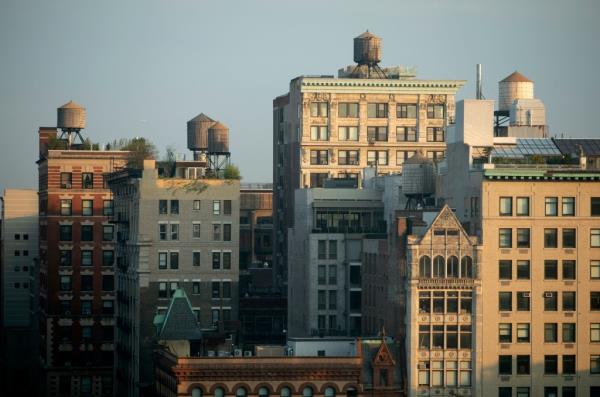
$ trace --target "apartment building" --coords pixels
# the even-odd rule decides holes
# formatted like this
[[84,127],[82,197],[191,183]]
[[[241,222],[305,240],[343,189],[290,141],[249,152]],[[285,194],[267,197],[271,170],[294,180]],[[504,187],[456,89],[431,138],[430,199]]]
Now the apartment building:
[[[39,175],[39,347],[43,376],[40,382],[47,396],[109,396],[113,394],[114,318],[115,296],[114,269],[114,248],[115,236],[114,225],[109,222],[113,207],[112,194],[105,183],[104,176],[127,163],[129,152],[119,151],[105,151],[71,142],[71,135],[64,137],[67,124],[60,135],[56,127],[43,127],[39,129],[40,158],[37,162]],[[61,123],[60,111],[85,112],[78,105],[70,103],[59,109],[59,126]],[[82,127],[78,123],[77,135]]]
[[37,302],[37,297],[32,302],[32,294],[36,286],[31,284],[31,276],[38,268],[38,199],[36,191],[29,189],[6,189],[2,198],[2,228],[0,236],[0,272],[0,359],[3,369],[0,379],[1,389],[9,393],[34,393],[36,389],[34,370],[38,359],[36,350],[38,335],[34,333],[37,328],[37,311],[33,304]]
[[[273,172],[274,194],[274,258],[276,271],[285,282],[287,269],[288,229],[294,226],[294,189],[322,187],[327,178],[353,178],[360,186],[362,169],[368,165],[376,166],[379,173],[401,172],[403,162],[417,150],[424,149],[428,158],[437,159],[444,157],[447,125],[454,122],[455,110],[455,94],[465,84],[464,80],[417,80],[415,69],[398,67],[380,69],[377,65],[381,57],[381,40],[369,32],[355,38],[355,60],[358,64],[339,71],[338,76],[302,76],[292,79],[289,86],[289,92],[273,99]],[[377,59],[365,60],[361,50],[371,48],[378,54]]]
[[116,391],[118,395],[136,396],[151,392],[155,381],[152,356],[157,334],[156,322],[166,315],[170,299],[178,288],[186,292],[195,315],[195,319],[205,338],[225,340],[237,330],[238,308],[240,189],[239,180],[195,178],[203,173],[195,171],[206,167],[206,160],[178,162],[172,165],[173,172],[166,172],[163,165],[158,167],[154,160],[144,160],[143,169],[129,168],[109,175],[109,183],[114,195],[114,216],[111,221],[116,225],[117,245],[117,281],[118,295],[116,339]]
[[493,169],[484,169],[481,190],[482,203],[483,261],[481,268],[481,282],[484,290],[483,311],[482,377],[483,395],[514,396],[524,397],[533,396],[600,396],[600,171],[547,165],[543,168],[504,168],[497,165]]

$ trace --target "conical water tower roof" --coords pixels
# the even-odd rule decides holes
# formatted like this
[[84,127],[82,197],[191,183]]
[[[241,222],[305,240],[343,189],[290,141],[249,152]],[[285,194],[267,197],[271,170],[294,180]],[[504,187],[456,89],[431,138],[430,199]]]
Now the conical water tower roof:
[[226,130],[229,128],[223,124],[222,123],[217,121],[215,124],[210,127],[210,129],[217,130]]
[[213,122],[215,121],[203,113],[200,113],[200,114],[193,118],[194,119],[189,120],[189,122]]
[[405,164],[421,164],[432,163],[432,161],[423,154],[422,151],[417,151],[413,156],[407,159],[404,163]]
[[84,107],[78,104],[71,100],[67,103],[58,108],[60,109],[84,109]]
[[377,38],[379,37],[375,35],[367,30],[368,31],[366,31],[355,38],[365,39],[368,38]]
[[503,82],[534,82],[525,76],[517,71],[516,71],[511,74],[502,80],[500,81]]

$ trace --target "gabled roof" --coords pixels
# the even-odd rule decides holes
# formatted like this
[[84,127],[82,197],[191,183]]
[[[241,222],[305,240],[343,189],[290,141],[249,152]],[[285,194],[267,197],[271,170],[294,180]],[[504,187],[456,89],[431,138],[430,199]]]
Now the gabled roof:
[[391,353],[388,347],[384,336],[382,339],[381,344],[378,350],[373,359],[373,366],[394,366],[395,362]]
[[502,80],[500,81],[503,82],[534,82],[517,71],[516,71],[511,74]]
[[158,339],[167,340],[197,340],[202,338],[202,333],[198,324],[190,303],[185,292],[181,289],[177,289],[172,298],[168,309],[161,326],[159,326]]
[[427,235],[432,233],[433,229],[442,227],[446,228],[450,227],[457,228],[462,235],[468,240],[471,241],[469,236],[462,226],[462,225],[450,207],[446,203],[436,216],[429,226],[426,232],[419,238],[420,243]]

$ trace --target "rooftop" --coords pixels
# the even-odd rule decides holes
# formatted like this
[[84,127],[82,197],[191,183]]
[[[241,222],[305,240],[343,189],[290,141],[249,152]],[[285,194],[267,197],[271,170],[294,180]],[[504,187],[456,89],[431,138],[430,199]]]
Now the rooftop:
[[503,82],[534,82],[525,76],[517,71],[514,71],[514,72],[502,80],[500,81]]

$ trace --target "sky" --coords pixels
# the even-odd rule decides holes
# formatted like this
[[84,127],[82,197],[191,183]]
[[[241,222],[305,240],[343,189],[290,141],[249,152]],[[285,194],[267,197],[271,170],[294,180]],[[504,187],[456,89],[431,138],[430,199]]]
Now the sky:
[[37,127],[56,125],[56,108],[73,99],[87,108],[87,126],[82,135],[100,143],[138,136],[149,138],[163,154],[168,145],[189,156],[186,146],[186,122],[202,112],[230,127],[232,161],[240,167],[244,182],[270,182],[272,178],[272,99],[287,92],[291,78],[305,74],[337,74],[337,69],[353,63],[353,38],[367,29],[383,38],[383,66],[402,65],[418,67],[418,79],[468,79],[456,99],[474,98],[475,64],[483,64],[483,92],[487,99],[497,99],[497,82],[517,69],[535,82],[535,95],[545,103],[551,134],[575,137],[600,137],[597,119],[600,85],[600,0],[472,0],[364,1],[344,0],[237,0],[119,0],[87,1],[81,0],[0,0],[0,192],[7,188],[37,187]]

